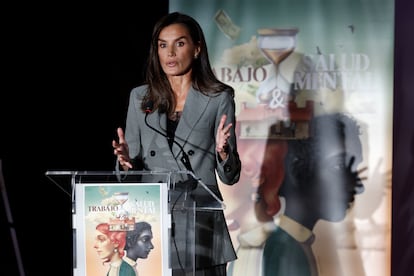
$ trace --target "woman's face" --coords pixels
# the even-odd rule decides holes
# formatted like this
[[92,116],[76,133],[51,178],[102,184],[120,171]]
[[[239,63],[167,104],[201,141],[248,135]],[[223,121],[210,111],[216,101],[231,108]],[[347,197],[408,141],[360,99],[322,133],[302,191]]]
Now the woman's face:
[[102,260],[103,262],[107,262],[111,260],[112,259],[114,254],[115,246],[111,241],[108,236],[97,230],[96,230],[94,247],[96,250],[98,255]]
[[316,161],[316,175],[312,184],[315,187],[311,196],[316,204],[321,219],[334,222],[343,220],[347,212],[354,200],[355,195],[363,192],[364,188],[362,183],[358,175],[358,167],[362,160],[362,147],[357,136],[353,141],[351,137],[347,137],[344,144],[343,139],[331,136],[326,136],[319,146],[319,157]]
[[199,47],[195,45],[191,38],[188,30],[184,24],[172,24],[161,30],[158,39],[158,53],[160,64],[163,70],[168,77],[181,76],[191,72],[192,63],[199,51]]
[[[223,185],[220,188],[226,200],[226,219],[237,220],[247,215],[247,209],[253,203],[254,197],[257,193],[260,186],[262,191],[266,191],[267,195],[260,195],[265,196],[277,197],[277,192],[282,182],[284,174],[284,160],[287,150],[287,141],[279,140],[254,139],[250,140],[239,139],[238,144],[238,150],[242,164],[242,168],[240,178],[238,185],[230,186]],[[275,203],[275,206],[265,206],[277,212],[280,205]],[[274,199],[267,201],[270,202],[276,200]],[[256,216],[260,216],[256,211]],[[264,214],[267,211],[263,210]]]
[[143,230],[137,240],[137,242],[134,246],[129,249],[128,255],[134,255],[135,258],[143,258],[143,259],[147,258],[150,252],[154,247],[152,243],[152,237],[153,239],[152,231],[148,229],[144,230]]

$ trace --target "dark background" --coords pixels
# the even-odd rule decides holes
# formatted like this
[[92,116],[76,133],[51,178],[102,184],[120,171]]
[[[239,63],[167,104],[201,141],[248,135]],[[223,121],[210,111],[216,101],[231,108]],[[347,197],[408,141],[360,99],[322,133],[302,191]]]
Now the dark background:
[[[141,7],[136,4],[114,3],[90,5],[59,1],[55,4],[16,5],[10,4],[2,8],[3,16],[2,33],[2,79],[0,105],[1,138],[0,154],[6,186],[7,203],[0,199],[0,262],[2,271],[8,271],[7,275],[19,275],[11,230],[16,232],[25,275],[72,275],[71,198],[44,175],[47,170],[113,170],[115,159],[112,153],[111,141],[116,137],[116,128],[124,125],[128,96],[131,89],[142,83],[144,63],[147,56],[152,27],[159,18],[168,12],[168,0],[151,0]],[[414,260],[414,174],[414,125],[412,112],[414,105],[414,90],[410,84],[414,77],[414,34],[413,5],[411,0],[396,0],[395,29],[395,76],[394,109],[392,264],[392,276],[405,276],[411,273],[410,265]],[[10,210],[14,224],[10,224],[5,214]]]

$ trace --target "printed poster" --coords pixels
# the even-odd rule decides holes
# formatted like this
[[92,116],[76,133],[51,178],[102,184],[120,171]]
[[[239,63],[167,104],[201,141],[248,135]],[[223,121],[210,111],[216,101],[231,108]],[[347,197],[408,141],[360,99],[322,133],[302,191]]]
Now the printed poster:
[[[168,233],[169,223],[167,211],[167,199],[166,194],[167,185],[163,183],[143,183],[109,184],[76,184],[77,212],[74,218],[74,227],[76,231],[76,261],[74,275],[97,276],[105,276],[109,272],[111,261],[116,260],[121,261],[117,256],[121,251],[126,257],[130,251],[141,252],[132,255],[137,258],[135,268],[139,275],[171,275],[168,266]],[[136,244],[142,248],[133,249]]]

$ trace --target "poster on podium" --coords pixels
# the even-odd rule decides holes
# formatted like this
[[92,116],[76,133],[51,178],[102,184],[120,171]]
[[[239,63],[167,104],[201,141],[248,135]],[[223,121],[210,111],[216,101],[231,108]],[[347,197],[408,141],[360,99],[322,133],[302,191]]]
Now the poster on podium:
[[166,183],[89,183],[76,185],[76,211],[73,218],[74,238],[74,275],[96,276],[109,275],[110,270],[117,271],[117,275],[148,275],[159,276],[170,275],[169,262],[168,231],[170,224],[168,213],[167,198],[168,191]]

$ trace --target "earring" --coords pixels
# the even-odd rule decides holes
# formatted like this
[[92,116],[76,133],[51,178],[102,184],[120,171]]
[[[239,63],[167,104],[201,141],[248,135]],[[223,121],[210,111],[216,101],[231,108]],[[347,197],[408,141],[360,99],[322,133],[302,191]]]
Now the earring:
[[115,252],[113,253],[118,253],[118,249],[116,248],[115,247],[113,251]]
[[261,200],[261,195],[258,193],[256,192],[251,194],[251,199],[252,201],[257,203],[258,202]]

